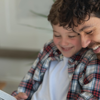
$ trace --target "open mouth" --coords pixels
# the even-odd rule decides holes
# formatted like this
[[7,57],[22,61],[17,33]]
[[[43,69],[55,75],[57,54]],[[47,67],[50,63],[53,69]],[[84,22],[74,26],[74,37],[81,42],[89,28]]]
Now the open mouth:
[[99,53],[100,51],[100,45],[97,45],[99,46],[94,46],[96,47],[92,48],[94,52],[95,53]]
[[68,51],[72,49],[73,47],[64,48],[62,47],[63,52],[64,51]]

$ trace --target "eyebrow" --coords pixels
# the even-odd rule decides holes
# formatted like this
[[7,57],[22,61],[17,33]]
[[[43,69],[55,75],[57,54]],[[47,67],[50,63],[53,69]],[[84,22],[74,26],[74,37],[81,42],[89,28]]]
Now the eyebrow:
[[[73,31],[69,31],[65,33],[71,34],[69,33],[77,33]],[[60,33],[55,30],[52,31],[55,32]]]
[[[72,32],[76,33],[76,32],[72,30],[74,29],[69,29],[68,33],[74,33]],[[64,29],[68,30],[67,26],[66,28],[65,26]]]
[[93,27],[93,25],[88,25],[90,26],[85,26],[80,29],[79,32],[84,31],[82,30],[86,29],[90,27]]
[[58,31],[54,30],[52,31],[58,33],[60,33]]

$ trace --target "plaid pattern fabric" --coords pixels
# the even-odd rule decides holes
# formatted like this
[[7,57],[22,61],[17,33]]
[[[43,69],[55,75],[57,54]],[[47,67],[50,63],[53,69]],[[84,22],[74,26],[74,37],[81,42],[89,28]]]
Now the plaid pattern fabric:
[[74,56],[70,58],[68,63],[69,63],[68,67],[69,76],[71,79],[71,81],[69,87],[69,91],[67,95],[67,100],[100,100],[100,61],[98,60],[97,59],[96,55],[94,54],[92,50],[88,50],[88,51],[85,49],[81,49],[83,50],[79,50],[81,51],[75,55]]
[[[100,100],[100,65],[100,61],[96,59],[96,57],[92,50],[88,50],[87,48],[81,50],[76,54],[73,57],[69,58],[68,65],[68,69],[70,81],[68,95],[66,95],[66,100]],[[63,56],[58,49],[57,49],[52,40],[47,43],[46,43],[44,47],[40,52],[37,58],[33,64],[33,65],[21,82],[18,88],[18,90],[13,92],[12,95],[14,96],[18,94],[19,92],[23,92],[27,94],[28,95],[28,99],[26,100],[31,100],[31,98],[35,91],[37,91],[38,87],[39,87],[43,80],[43,77],[46,71],[49,66],[50,62],[56,60],[60,61],[63,60]]]

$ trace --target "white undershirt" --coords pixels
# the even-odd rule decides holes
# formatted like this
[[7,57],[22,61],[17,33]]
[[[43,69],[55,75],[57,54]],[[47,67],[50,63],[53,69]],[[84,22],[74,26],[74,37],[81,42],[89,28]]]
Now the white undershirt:
[[69,82],[68,71],[68,65],[67,67],[68,62],[68,58],[64,57],[64,60],[59,62],[57,61],[52,61],[50,64],[50,66],[45,73],[44,78],[42,83],[39,87],[38,90],[33,94],[35,95],[33,95],[31,100],[66,100],[68,89]]

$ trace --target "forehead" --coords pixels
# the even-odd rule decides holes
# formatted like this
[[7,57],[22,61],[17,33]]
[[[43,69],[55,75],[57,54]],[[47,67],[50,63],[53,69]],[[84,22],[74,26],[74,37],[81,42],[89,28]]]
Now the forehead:
[[90,28],[97,27],[99,27],[100,25],[100,19],[96,17],[90,17],[90,19],[85,21],[81,24],[80,24],[76,27],[72,28],[74,29],[74,31],[80,32]]
[[65,27],[59,25],[59,24],[57,25],[52,25],[53,27],[53,31],[59,33],[64,33],[62,32],[67,33],[76,33],[74,32],[73,31],[70,27],[69,29],[66,25]]

